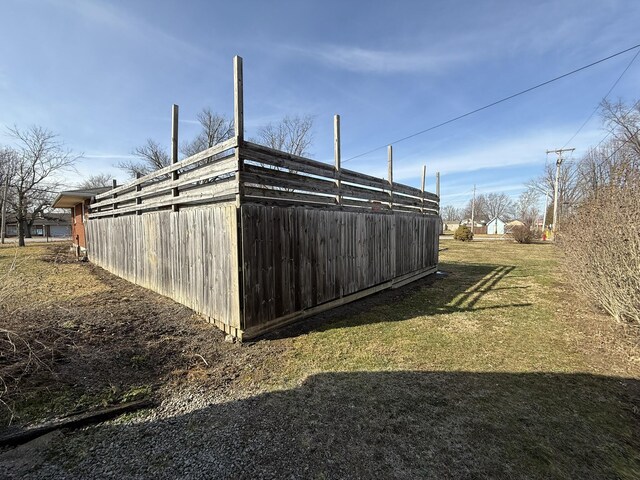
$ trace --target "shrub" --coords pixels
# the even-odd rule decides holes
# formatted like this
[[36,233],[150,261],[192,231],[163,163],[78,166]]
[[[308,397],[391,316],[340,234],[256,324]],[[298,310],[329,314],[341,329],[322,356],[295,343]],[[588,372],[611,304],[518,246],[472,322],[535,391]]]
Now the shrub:
[[640,326],[640,230],[637,223],[640,218],[640,174],[634,178],[629,179],[623,184],[603,189],[580,206],[575,214],[559,232],[558,243],[566,255],[566,269],[579,293],[594,302],[620,322]]
[[534,238],[534,234],[528,226],[524,225],[517,225],[513,227],[511,234],[516,242],[521,243],[527,244],[531,243]]
[[460,225],[454,234],[454,238],[455,240],[466,241],[471,241],[473,238],[473,233],[469,227],[465,225]]

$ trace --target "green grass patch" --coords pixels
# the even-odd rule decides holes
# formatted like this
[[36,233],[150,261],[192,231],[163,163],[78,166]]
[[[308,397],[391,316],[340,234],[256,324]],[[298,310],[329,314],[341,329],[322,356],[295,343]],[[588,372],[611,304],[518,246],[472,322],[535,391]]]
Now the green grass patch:
[[[320,377],[323,383],[335,383],[336,398],[344,394],[342,388],[366,389],[368,383],[380,383],[373,410],[393,412],[397,406],[381,407],[385,389],[397,389],[386,402],[404,402],[416,422],[398,442],[409,451],[416,451],[415,443],[434,449],[435,461],[443,467],[450,461],[461,461],[459,475],[531,478],[639,478],[640,468],[637,409],[638,377],[622,379],[609,375],[607,369],[593,368],[592,352],[584,350],[581,334],[572,323],[562,321],[560,298],[567,293],[558,270],[557,251],[552,245],[503,242],[447,243],[439,267],[449,275],[393,296],[389,295],[358,313],[321,324],[310,332],[293,338],[291,350],[272,367],[276,374],[271,381],[282,388],[296,388]],[[445,446],[435,445],[429,435],[440,436]]]
[[585,367],[578,349],[564,338],[565,326],[555,320],[553,285],[558,281],[553,247],[542,245],[520,245],[504,242],[463,244],[455,242],[442,254],[440,269],[447,273],[447,277],[413,290],[408,294],[353,315],[316,328],[313,332],[296,338],[286,362],[286,377],[298,381],[310,373],[333,371],[416,370],[440,371],[543,372],[583,371]]

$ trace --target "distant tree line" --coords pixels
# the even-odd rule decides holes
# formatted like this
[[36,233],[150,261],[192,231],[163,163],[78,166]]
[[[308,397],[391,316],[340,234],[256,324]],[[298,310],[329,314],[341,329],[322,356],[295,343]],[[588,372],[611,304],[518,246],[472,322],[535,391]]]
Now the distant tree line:
[[533,226],[540,214],[538,205],[540,195],[536,189],[532,188],[528,188],[514,201],[508,194],[494,192],[486,194],[477,194],[474,200],[470,199],[464,208],[457,208],[451,205],[447,205],[442,208],[441,213],[442,219],[447,222],[459,222],[472,217],[472,208],[474,211],[474,220],[480,222],[488,222],[496,218],[506,221],[517,219],[528,225]]

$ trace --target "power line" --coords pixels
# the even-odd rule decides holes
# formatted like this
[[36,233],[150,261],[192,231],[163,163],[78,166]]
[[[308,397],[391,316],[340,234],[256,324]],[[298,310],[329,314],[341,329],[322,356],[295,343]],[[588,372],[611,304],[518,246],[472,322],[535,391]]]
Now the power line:
[[[605,95],[602,101],[606,100],[611,93],[628,70],[634,62],[640,53],[639,49],[626,67]],[[586,120],[584,122],[570,139],[564,144],[562,148],[564,148],[575,138],[591,119],[601,106],[597,105]],[[603,139],[600,143],[602,143]]]
[[[631,66],[631,65],[640,54],[640,49],[633,57],[627,66],[623,71],[618,78],[611,87],[603,99],[604,101],[609,96],[620,80]],[[578,130],[575,134],[562,148],[566,147],[569,143],[582,129],[596,112],[600,106],[599,104],[591,113],[587,119]],[[608,132],[598,143],[592,150],[596,150],[599,146],[603,144],[606,139],[610,137],[612,132]],[[612,154],[612,156],[621,148],[619,148]]]
[[388,143],[358,155],[354,156],[342,161],[344,163],[359,158],[387,147],[390,144],[396,144],[436,129],[464,118],[497,105],[537,89],[584,70],[640,47],[640,43],[633,46],[586,65],[541,83],[483,106],[420,131]]

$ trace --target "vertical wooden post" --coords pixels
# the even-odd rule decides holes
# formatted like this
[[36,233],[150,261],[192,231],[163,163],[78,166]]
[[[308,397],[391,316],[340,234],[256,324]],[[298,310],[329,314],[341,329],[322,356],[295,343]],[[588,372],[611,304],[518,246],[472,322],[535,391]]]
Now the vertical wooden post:
[[[139,195],[136,198],[136,205],[141,205],[142,203],[142,199]],[[139,182],[136,186],[136,192],[141,192],[142,188],[141,184]],[[140,172],[136,172],[136,179],[140,179],[142,175]],[[143,211],[139,210],[136,210],[136,215],[141,215]]]
[[440,172],[436,172],[436,194],[438,197],[438,215],[440,211]]
[[235,156],[237,163],[236,181],[238,185],[238,193],[236,197],[236,206],[240,206],[243,193],[243,180],[241,172],[243,171],[243,158],[241,154],[241,149],[244,136],[244,119],[243,86],[243,62],[242,57],[236,55],[233,59],[234,79],[234,132],[237,144],[235,151]]
[[390,210],[393,210],[393,149],[392,145],[388,145],[388,174],[389,192],[389,196],[390,200],[389,205]]
[[171,136],[171,163],[174,164],[178,162],[178,128],[179,110],[179,106],[176,104],[172,104],[172,113]]
[[[116,189],[117,187],[117,183],[116,179],[113,179],[112,182],[112,189]],[[112,209],[114,213],[113,217],[115,218],[115,211],[117,207],[117,205],[114,200],[114,202],[112,208]],[[111,197],[115,200],[117,196],[118,195],[114,193]]]
[[240,323],[244,325],[244,294],[243,290],[244,266],[242,251],[242,247],[244,236],[242,225],[242,212],[241,205],[244,194],[243,181],[244,160],[241,150],[243,148],[244,132],[244,113],[243,90],[243,62],[242,57],[236,55],[233,59],[234,81],[234,133],[236,141],[235,153],[234,153],[237,164],[237,170],[235,176],[238,192],[236,196],[236,249],[236,253],[238,261],[236,278],[238,287],[236,292],[239,309]]
[[235,135],[238,140],[238,144],[240,144],[244,137],[244,120],[243,97],[243,68],[242,57],[236,55],[233,60],[234,72],[234,123]]
[[425,191],[426,171],[426,165],[423,165],[422,173],[421,186],[421,213],[424,213],[424,195]]
[[[178,162],[178,147],[179,133],[178,129],[179,121],[179,107],[176,103],[172,105],[171,144],[171,164],[174,165]],[[172,171],[172,180],[177,181],[179,177],[177,169]],[[179,191],[177,186],[172,189],[172,197],[179,197]],[[178,206],[175,202],[172,206],[172,211],[178,211]]]
[[342,204],[340,173],[341,169],[341,155],[340,132],[340,115],[334,115],[334,154],[335,166],[336,184],[338,192],[336,199],[337,204],[340,205]]

